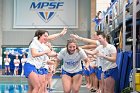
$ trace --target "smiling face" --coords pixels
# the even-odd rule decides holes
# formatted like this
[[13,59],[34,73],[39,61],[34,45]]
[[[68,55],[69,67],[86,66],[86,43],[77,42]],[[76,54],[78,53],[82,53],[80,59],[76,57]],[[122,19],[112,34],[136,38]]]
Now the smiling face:
[[76,51],[77,47],[76,43],[69,43],[68,46],[68,50],[70,54],[72,54]]
[[106,39],[106,35],[105,34],[101,34],[99,35],[98,36],[98,40],[101,44],[102,45],[106,46],[107,42],[108,43]]
[[46,43],[47,41],[48,33],[46,32],[40,36],[39,41],[42,43]]
[[75,52],[78,48],[77,44],[75,39],[69,39],[67,42],[67,52],[70,54],[76,53]]
[[101,44],[104,42],[104,39],[102,35],[100,35],[99,34],[98,39]]
[[37,37],[40,43],[46,43],[47,42],[47,38],[49,34],[48,33],[47,31],[43,30],[37,30],[35,34],[35,37]]

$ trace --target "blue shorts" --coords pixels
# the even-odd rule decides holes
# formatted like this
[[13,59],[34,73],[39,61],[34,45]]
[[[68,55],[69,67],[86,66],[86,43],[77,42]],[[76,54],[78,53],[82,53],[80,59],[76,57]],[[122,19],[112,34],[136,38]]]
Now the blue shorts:
[[9,65],[5,65],[6,68],[11,67]]
[[112,76],[115,81],[118,80],[118,68],[116,67],[117,68],[113,68],[108,70],[104,72],[104,79],[105,79],[111,76],[111,78]]
[[37,70],[34,65],[32,65],[29,63],[25,63],[24,68],[24,74],[27,79],[28,77],[31,72],[36,72],[34,73],[38,74]]
[[81,74],[81,76],[83,71],[75,72],[77,73],[72,73],[66,72],[66,71],[62,69],[62,75],[66,74],[67,75],[71,77],[76,76],[74,75]]
[[88,76],[92,74],[93,73],[95,73],[94,67],[93,69],[90,65],[89,67],[89,70],[83,69],[83,75]]
[[41,69],[37,69],[38,74],[43,75],[44,74],[48,74],[48,70],[45,68],[39,68]]
[[101,81],[101,75],[103,71],[102,72],[102,67],[99,67],[95,68],[95,73],[99,81],[100,79]]

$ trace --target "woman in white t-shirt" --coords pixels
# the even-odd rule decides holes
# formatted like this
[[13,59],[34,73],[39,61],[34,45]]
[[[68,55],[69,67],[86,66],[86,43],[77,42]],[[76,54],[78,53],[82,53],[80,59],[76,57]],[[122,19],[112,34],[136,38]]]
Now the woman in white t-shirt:
[[16,58],[14,60],[14,64],[15,68],[14,71],[14,75],[18,75],[18,73],[20,61],[18,57],[18,55],[16,55]]
[[27,60],[26,56],[27,55],[23,54],[21,59],[22,67],[22,71],[21,76],[25,75],[24,74],[24,65]]
[[[67,30],[65,27],[61,32],[62,33],[52,34],[54,35],[49,35],[47,31],[43,30],[37,30],[35,33],[35,37],[37,37],[37,39],[33,39],[30,44],[29,47],[29,51],[27,61],[24,65],[24,74],[25,76],[28,80],[28,84],[29,90],[28,88],[28,93],[44,93],[44,91],[47,93],[49,93],[44,89],[45,85],[44,85],[45,80],[44,76],[45,78],[44,71],[42,74],[42,70],[45,70],[43,69],[42,69],[43,63],[52,64],[54,63],[49,63],[48,60],[48,54],[52,51],[48,48],[44,49],[45,43],[49,40],[55,39],[57,37],[61,36],[65,34]],[[47,73],[46,70],[45,73]],[[41,70],[41,74],[40,72]]]
[[48,32],[44,30],[37,30],[35,34],[36,37],[37,35],[37,39],[33,39],[29,46],[29,51],[27,61],[24,65],[24,74],[25,76],[28,80],[28,84],[29,88],[28,92],[31,93],[43,93],[45,92],[41,89],[43,88],[42,86],[42,82],[44,81],[42,77],[45,75],[42,75],[39,71],[42,66],[43,62],[47,63],[48,58],[47,54],[51,51],[48,49],[45,50],[41,47],[43,47],[45,42],[46,42],[48,36]]
[[116,81],[118,76],[117,73],[118,75],[118,70],[117,66],[116,61],[117,52],[115,46],[112,45],[108,43],[107,38],[107,37],[103,32],[98,35],[99,39],[98,39],[101,44],[101,45],[98,46],[94,51],[90,52],[91,51],[86,51],[86,53],[93,54],[91,55],[97,54],[98,58],[99,56],[100,61],[99,61],[102,68],[102,72],[103,71],[101,79],[102,79],[102,85],[103,83],[102,87],[101,92],[97,92],[100,93],[114,93],[115,81]]
[[57,57],[57,62],[61,63],[59,62],[62,60],[63,60],[62,73],[62,81],[64,93],[71,93],[72,90],[72,93],[79,93],[79,91],[82,81],[82,67],[81,60],[84,60],[85,62],[85,68],[88,69],[90,68],[88,68],[89,66],[89,60],[86,54],[82,48],[79,48],[76,42],[76,40],[71,38],[71,40],[70,38],[67,42],[66,48],[62,49],[59,53]]
[[10,72],[10,65],[9,65],[11,60],[8,56],[8,53],[6,53],[6,57],[4,58],[5,68],[5,74],[9,74]]

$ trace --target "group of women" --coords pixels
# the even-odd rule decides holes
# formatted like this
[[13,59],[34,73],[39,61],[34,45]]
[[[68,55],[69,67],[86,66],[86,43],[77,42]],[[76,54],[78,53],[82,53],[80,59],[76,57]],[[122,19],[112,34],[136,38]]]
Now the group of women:
[[[90,67],[89,65],[90,70],[89,71],[85,71],[84,69],[84,75],[86,76],[87,82],[87,88],[89,88],[93,90],[94,92],[96,91],[98,93],[114,93],[115,81],[117,81],[118,74],[118,70],[117,66],[116,61],[117,52],[115,46],[110,44],[109,45],[110,40],[109,36],[105,35],[105,33],[100,31],[98,31],[94,33],[92,39],[91,39],[80,37],[77,35],[72,34],[71,36],[76,39],[87,43],[90,45],[88,45],[80,46],[85,49],[86,54],[89,56],[90,62]],[[99,81],[99,85],[98,83]]]
[[[27,76],[29,88],[28,93],[48,93],[46,86],[49,82],[52,75],[55,71],[54,67],[55,68],[57,68],[58,64],[63,60],[62,71],[62,79],[63,89],[64,93],[79,93],[80,87],[82,83],[82,80],[83,72],[88,73],[92,70],[93,78],[97,77],[101,79],[100,83],[101,81],[99,89],[97,83],[93,84],[93,86],[96,90],[100,89],[96,92],[101,93],[112,93],[114,92],[115,78],[114,78],[117,72],[117,66],[115,62],[116,60],[116,48],[112,45],[108,43],[106,39],[106,35],[102,32],[98,33],[94,37],[94,38],[96,37],[97,38],[93,40],[91,39],[83,38],[73,34],[70,34],[71,38],[67,40],[67,42],[66,47],[61,50],[58,54],[51,49],[50,44],[48,44],[48,40],[53,40],[60,36],[62,36],[66,34],[67,30],[65,27],[60,33],[49,35],[47,31],[43,30],[38,30],[35,32],[35,36],[31,42],[30,41],[28,59],[24,66],[24,71],[26,78]],[[76,38],[82,41],[90,42],[93,44],[89,45],[80,47],[77,44]],[[49,74],[48,72],[48,67],[53,65],[52,69]],[[94,46],[94,51],[93,49],[89,50],[85,50],[84,48],[93,48]],[[51,61],[50,57],[54,57],[56,59],[52,60]],[[102,71],[99,70],[99,67],[101,67]],[[82,62],[84,62],[84,66],[82,66]],[[93,82],[98,80],[92,80]],[[90,87],[90,84],[87,86]],[[101,73],[98,72],[100,71]]]

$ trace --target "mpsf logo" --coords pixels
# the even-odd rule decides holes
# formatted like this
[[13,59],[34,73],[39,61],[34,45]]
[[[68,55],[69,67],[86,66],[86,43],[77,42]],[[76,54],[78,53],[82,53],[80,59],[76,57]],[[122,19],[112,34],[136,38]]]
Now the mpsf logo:
[[55,13],[58,11],[63,11],[62,7],[64,4],[64,2],[50,1],[46,2],[42,2],[39,0],[39,2],[32,2],[30,8],[30,10],[35,11],[36,11],[40,18],[45,22],[47,22],[54,17]]

